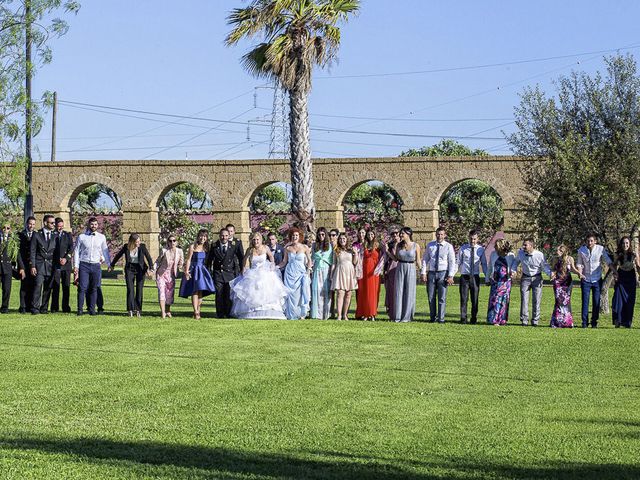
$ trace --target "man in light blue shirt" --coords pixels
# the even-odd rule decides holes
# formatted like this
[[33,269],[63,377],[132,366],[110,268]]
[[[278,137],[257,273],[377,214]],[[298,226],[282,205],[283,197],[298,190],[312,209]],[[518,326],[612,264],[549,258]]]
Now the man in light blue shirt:
[[101,263],[110,264],[110,256],[105,236],[97,231],[98,227],[98,222],[95,217],[91,217],[88,221],[86,231],[78,236],[74,250],[74,274],[78,280],[77,311],[77,315],[83,315],[84,300],[86,295],[90,315],[97,315],[96,310],[97,290],[101,283]]
[[542,252],[536,250],[533,238],[526,238],[523,242],[523,247],[519,250],[513,265],[514,275],[519,265],[522,265],[522,274],[520,287],[521,293],[521,310],[520,314],[522,326],[526,326],[529,322],[529,308],[528,310],[530,292],[532,292],[533,307],[532,316],[532,326],[538,326],[541,314],[541,301],[543,286],[542,272],[551,277],[551,270]]
[[430,321],[433,322],[445,323],[446,299],[447,286],[453,285],[453,277],[456,272],[456,259],[455,252],[452,245],[445,241],[446,233],[444,227],[439,227],[436,231],[436,240],[427,244],[423,257],[421,272],[423,282],[427,282],[427,290],[429,302]]
[[587,328],[589,323],[589,311],[590,293],[592,296],[592,313],[591,324],[592,328],[597,328],[600,310],[600,300],[602,284],[602,264],[603,260],[610,268],[614,268],[612,260],[605,250],[603,246],[598,244],[594,233],[586,236],[586,244],[580,247],[577,252],[576,267],[581,273],[582,315],[582,328]]

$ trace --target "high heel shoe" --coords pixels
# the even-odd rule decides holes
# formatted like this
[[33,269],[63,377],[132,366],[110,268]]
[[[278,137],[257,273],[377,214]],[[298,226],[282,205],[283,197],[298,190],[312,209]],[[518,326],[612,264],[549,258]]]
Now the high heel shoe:
[[134,316],[134,312],[132,311],[128,311],[128,313],[129,317],[133,317]]

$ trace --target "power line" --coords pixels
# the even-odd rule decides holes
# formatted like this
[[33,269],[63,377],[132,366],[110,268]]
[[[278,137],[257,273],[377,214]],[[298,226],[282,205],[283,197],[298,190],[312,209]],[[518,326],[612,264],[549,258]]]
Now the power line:
[[[147,159],[154,156],[164,152],[178,147],[184,145],[189,142],[206,134],[218,128],[218,126],[214,126],[205,131],[195,135],[189,138],[177,143],[173,146],[164,148],[152,154],[150,154],[142,158],[141,160]],[[248,113],[254,109],[253,105],[252,107],[245,111],[231,118],[230,121],[233,121]]]
[[[470,122],[493,121],[502,121],[511,120],[512,117],[498,118],[469,118],[447,119],[414,119],[416,118],[405,119],[390,117],[373,117],[361,116],[339,115],[322,114],[314,113],[309,113],[309,116],[319,117],[364,120],[387,121],[414,122]],[[263,107],[256,107],[261,110],[270,111],[270,109]]]
[[[204,117],[198,117],[147,111],[100,105],[77,102],[64,101],[67,103],[72,103],[76,105],[88,106],[87,109],[94,107],[120,111],[132,112],[162,116],[220,123],[237,124],[246,125],[246,121],[235,121],[235,119],[252,110],[252,108],[233,118],[228,120],[213,119]],[[356,134],[371,135],[390,136],[409,137],[465,139],[467,136],[451,135],[433,135],[415,134],[396,132],[377,132],[359,131],[343,129],[337,129],[329,127],[310,127],[310,130],[328,133],[335,133]],[[484,138],[476,137],[477,139],[496,140],[502,138],[488,137]],[[268,123],[263,124],[255,123],[259,126],[270,127]],[[102,113],[111,113],[106,111],[95,110]],[[218,129],[214,127],[206,131]]]
[[640,47],[640,44],[633,44],[629,46],[603,50],[539,58],[506,62],[453,67],[424,70],[397,72],[361,74],[328,76],[320,76],[315,78],[320,79],[337,79],[360,78],[400,76],[425,74],[430,73],[439,73],[455,71],[460,71],[482,69],[513,65],[543,62],[547,61],[571,58],[597,54],[601,54],[615,52],[622,50],[632,50]]

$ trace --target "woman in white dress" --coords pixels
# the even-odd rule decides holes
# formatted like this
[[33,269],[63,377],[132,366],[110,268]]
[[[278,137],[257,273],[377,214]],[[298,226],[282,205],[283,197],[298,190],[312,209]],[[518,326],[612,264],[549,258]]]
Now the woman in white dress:
[[269,248],[263,244],[263,239],[261,233],[254,233],[251,237],[251,245],[245,254],[243,262],[243,273],[230,283],[232,305],[231,316],[237,318],[285,319],[283,307],[288,291],[284,284],[279,270],[274,264],[273,256]]

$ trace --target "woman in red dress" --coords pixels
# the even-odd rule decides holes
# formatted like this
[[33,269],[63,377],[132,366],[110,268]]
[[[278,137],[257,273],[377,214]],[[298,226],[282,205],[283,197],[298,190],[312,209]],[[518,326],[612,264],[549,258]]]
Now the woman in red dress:
[[380,287],[380,275],[383,264],[383,256],[375,233],[373,229],[368,229],[362,247],[362,276],[358,281],[358,292],[357,299],[356,318],[361,318],[365,320],[374,320],[378,313],[378,307]]

